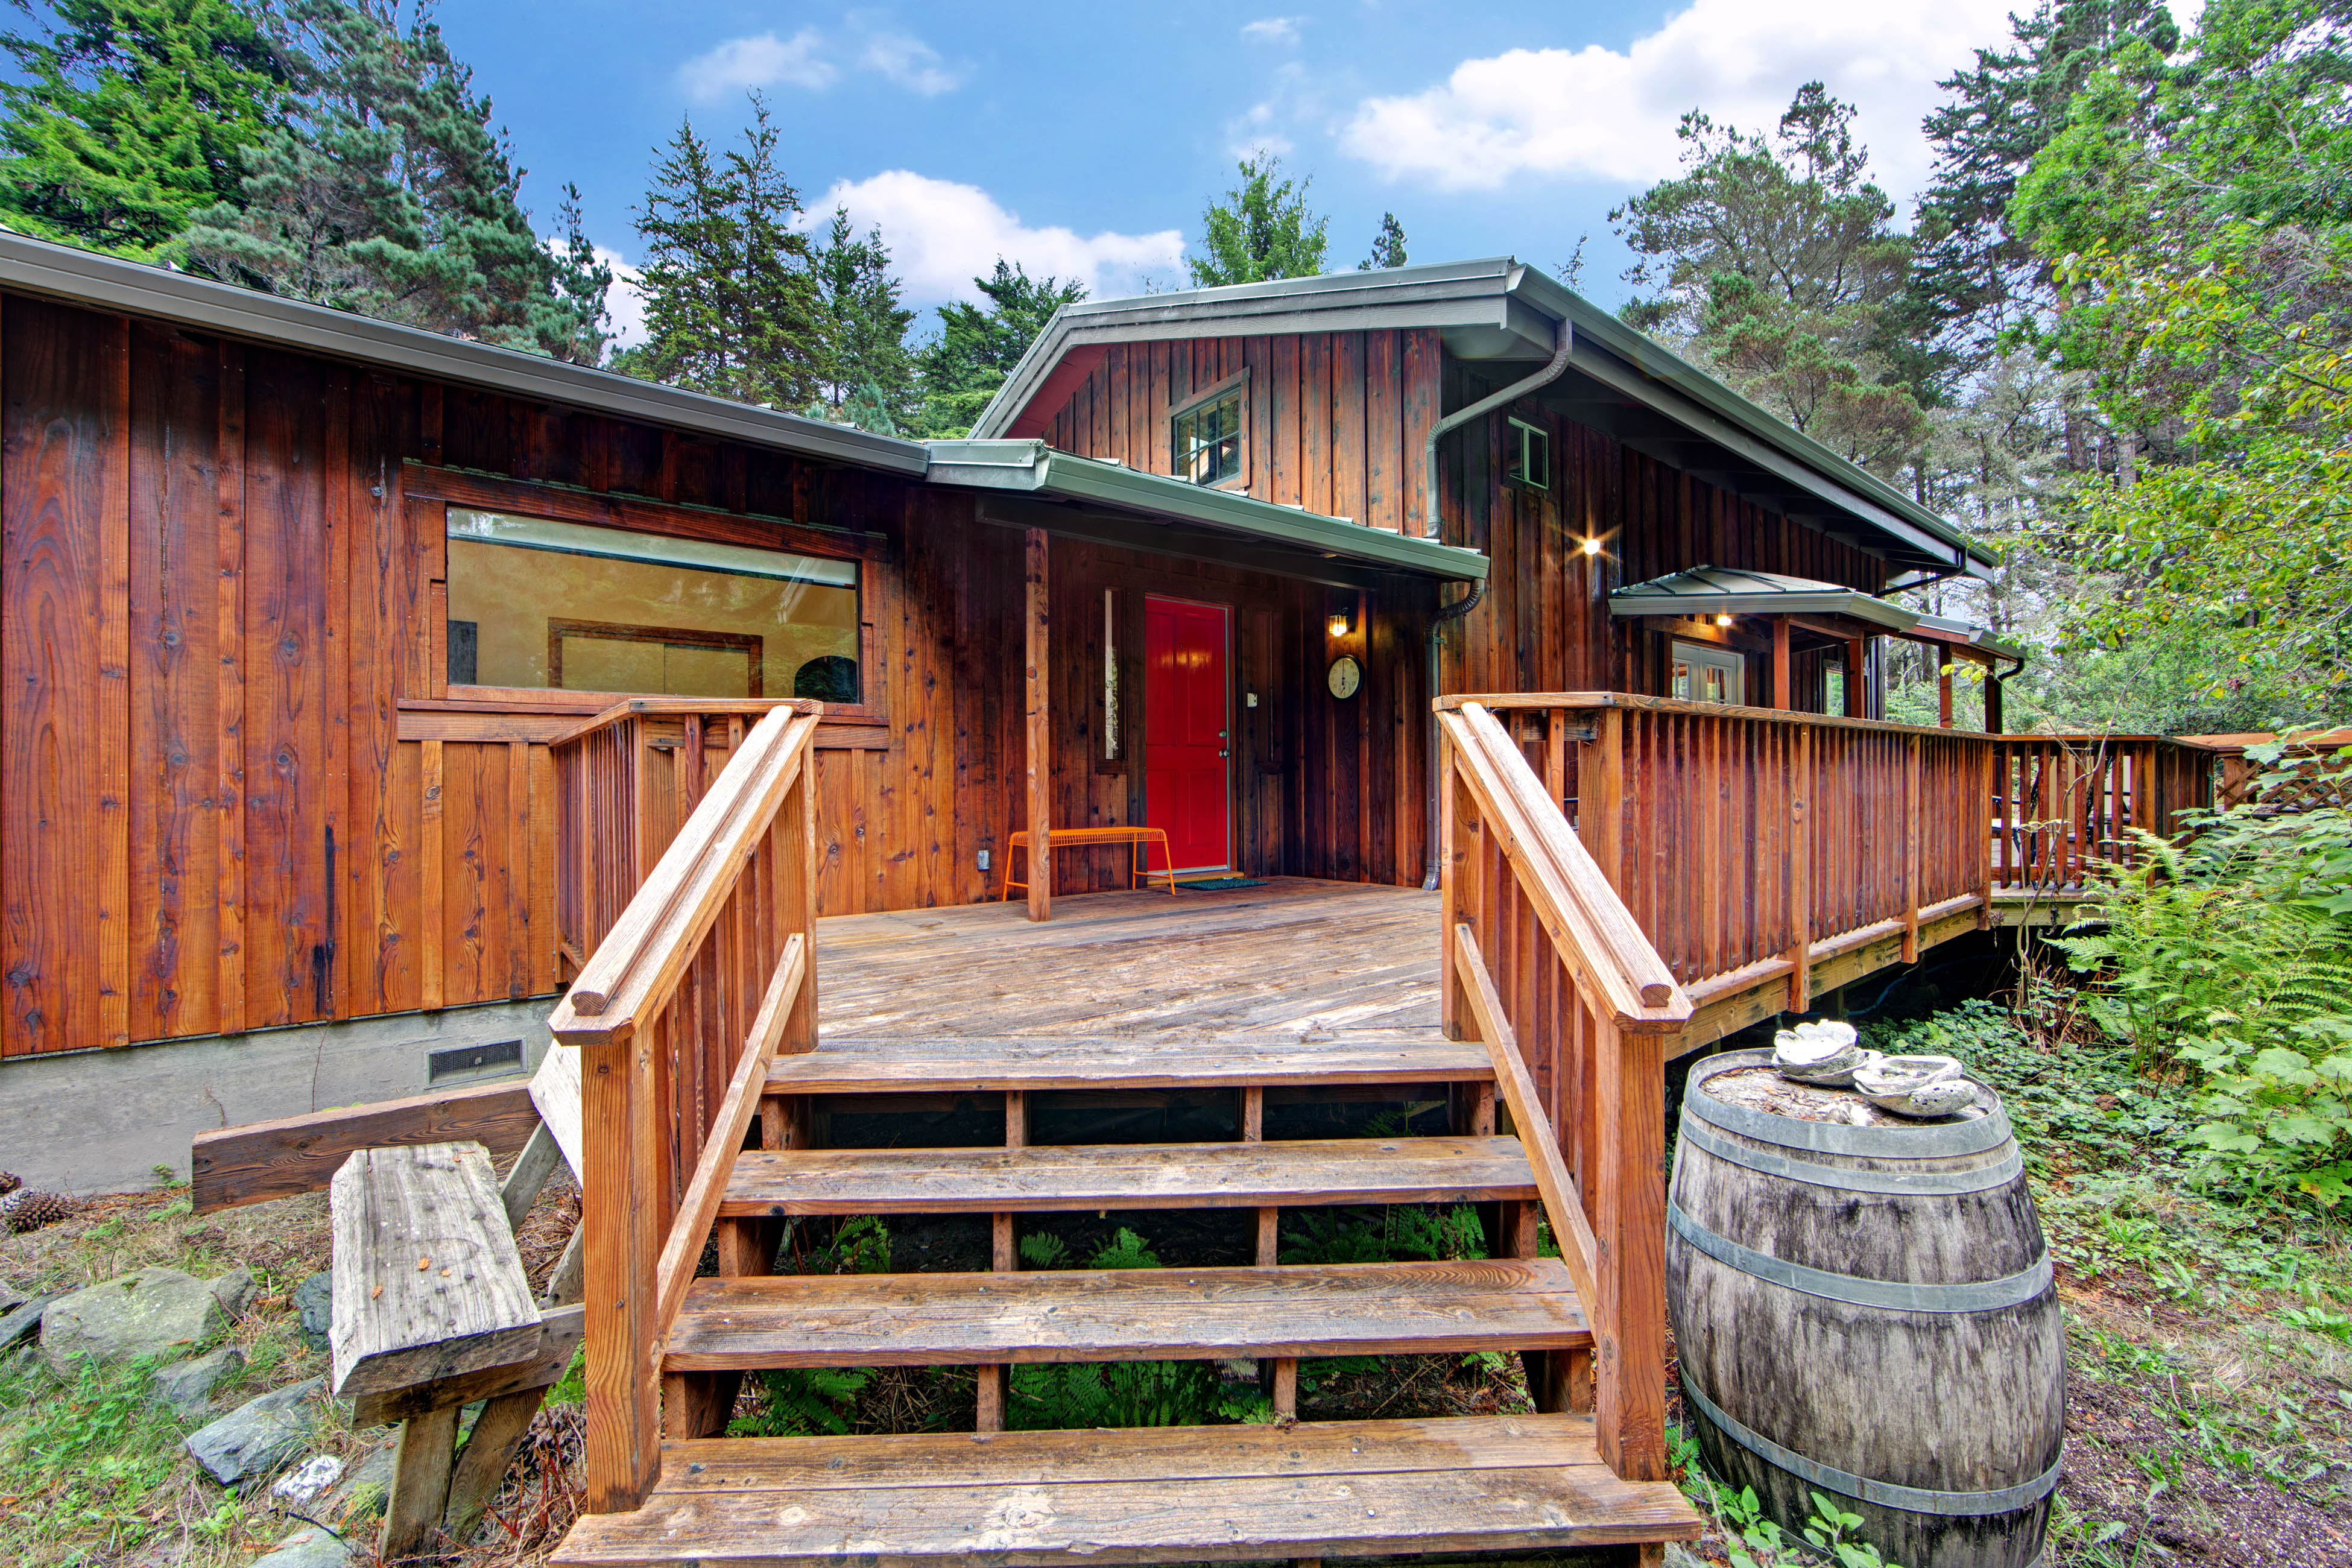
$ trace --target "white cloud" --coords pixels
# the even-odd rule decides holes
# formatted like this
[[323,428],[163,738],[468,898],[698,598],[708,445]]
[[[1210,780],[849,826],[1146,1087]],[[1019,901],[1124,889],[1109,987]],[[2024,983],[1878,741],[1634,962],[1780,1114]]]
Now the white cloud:
[[924,96],[934,96],[950,90],[962,81],[962,73],[947,68],[938,51],[913,36],[890,30],[870,35],[860,56],[860,64],[895,84]]
[[709,101],[747,90],[782,85],[817,91],[831,87],[850,68],[868,72],[908,90],[933,97],[960,86],[965,72],[950,66],[934,47],[913,35],[879,26],[872,16],[854,12],[834,31],[806,26],[784,40],[773,31],[729,40],[682,65],[677,75],[688,94],[698,100]]
[[605,296],[615,348],[633,347],[646,342],[646,302],[640,285],[640,270],[627,262],[619,253],[601,246],[593,247],[596,259],[613,269],[614,280]]
[[1918,122],[1942,96],[1936,82],[1971,62],[1975,47],[2006,38],[2016,0],[1948,0],[1937,5],[1887,4],[1885,0],[1696,0],[1622,52],[1603,47],[1522,49],[1462,62],[1444,81],[1410,95],[1367,98],[1341,132],[1344,147],[1387,175],[1447,189],[1494,189],[1534,174],[1635,184],[1668,174],[1678,165],[1675,128],[1682,112],[1696,106],[1745,132],[1771,132],[1797,87],[1818,77],[1835,96],[1856,104],[1877,177],[1894,195],[1909,195],[1924,184],[1930,156]]
[[1296,45],[1300,39],[1300,25],[1306,19],[1293,15],[1256,19],[1244,25],[1240,30],[1242,37],[1256,42],[1279,45]]
[[825,41],[816,28],[804,26],[788,40],[780,40],[774,32],[731,39],[680,67],[680,81],[691,98],[706,101],[756,89],[782,84],[818,90],[829,86],[838,76],[838,68],[822,56]]
[[979,187],[893,169],[860,182],[839,182],[809,205],[812,224],[824,222],[836,206],[845,209],[859,230],[878,225],[911,300],[927,303],[951,299],[978,299],[971,279],[991,273],[999,256],[1023,265],[1032,276],[1078,279],[1098,297],[1137,291],[1148,278],[1176,272],[1184,251],[1181,232],[1173,229],[1137,235],[1106,231],[1086,236],[1064,226],[1031,227]]

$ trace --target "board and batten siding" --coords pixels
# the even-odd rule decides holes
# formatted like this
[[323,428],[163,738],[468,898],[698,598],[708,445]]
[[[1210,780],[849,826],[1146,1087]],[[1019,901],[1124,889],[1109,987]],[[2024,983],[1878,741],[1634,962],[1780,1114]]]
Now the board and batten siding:
[[[628,508],[627,525],[710,531],[791,549],[802,523],[882,536],[864,568],[868,709],[819,735],[820,912],[921,908],[994,897],[1010,833],[1023,822],[1022,533],[978,522],[971,496],[862,470],[13,293],[0,299],[0,1054],[8,1057],[542,996],[557,988],[554,785],[547,737],[571,721],[558,693],[487,700],[446,687],[446,505],[470,483],[528,512],[535,501]],[[1129,721],[1140,724],[1141,595],[1157,591],[1234,605],[1236,680],[1261,691],[1261,708],[1237,710],[1237,865],[1249,871],[1416,880],[1420,857],[1418,789],[1420,605],[1365,605],[1351,637],[1370,678],[1351,705],[1327,696],[1327,591],[1220,567],[1056,539],[1053,547],[1056,821],[1133,821],[1141,807],[1140,756],[1098,767],[1101,590],[1113,586],[1129,626]],[[1118,856],[1064,853],[1054,869],[1062,892],[1123,884]]]

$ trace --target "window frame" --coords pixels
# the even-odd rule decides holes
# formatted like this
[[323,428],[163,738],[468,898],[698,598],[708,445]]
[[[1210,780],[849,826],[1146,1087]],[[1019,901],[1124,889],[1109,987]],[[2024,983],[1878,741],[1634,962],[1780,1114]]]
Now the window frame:
[[[1189,395],[1186,400],[1171,407],[1168,416],[1170,475],[1205,490],[1247,490],[1252,481],[1253,464],[1250,372],[1245,367]],[[1205,485],[1191,480],[1178,460],[1178,432],[1184,418],[1237,394],[1239,405],[1235,434],[1236,466],[1235,472]]]
[[[1525,489],[1548,494],[1551,491],[1552,460],[1552,444],[1550,431],[1543,426],[1512,416],[1507,416],[1507,437],[1513,444],[1506,451],[1504,482]],[[1531,438],[1542,454],[1543,478],[1538,481],[1527,478],[1527,457],[1531,446]],[[1517,457],[1517,472],[1513,471],[1513,455]]]
[[413,464],[404,476],[411,499],[427,503],[439,575],[431,584],[426,676],[431,690],[415,698],[522,711],[577,704],[587,712],[651,693],[593,691],[569,688],[516,688],[448,682],[447,510],[457,508],[737,546],[838,562],[856,567],[857,638],[861,700],[857,704],[826,704],[824,722],[887,728],[889,721],[884,694],[868,684],[886,671],[877,613],[877,571],[888,563],[887,552],[846,539],[837,546],[814,531],[782,523],[783,538],[760,537],[770,520],[731,513],[719,519],[693,509],[627,495],[572,491],[508,479],[497,485],[498,493],[447,495]]
[[[1732,694],[1724,700],[1727,706],[1747,706],[1748,658],[1744,651],[1712,642],[1692,640],[1679,636],[1670,637],[1667,673],[1668,696],[1673,696],[1674,664],[1687,663],[1696,670],[1706,667],[1724,670],[1730,678],[1727,684]],[[1679,700],[1706,703],[1714,700],[1695,694]]]

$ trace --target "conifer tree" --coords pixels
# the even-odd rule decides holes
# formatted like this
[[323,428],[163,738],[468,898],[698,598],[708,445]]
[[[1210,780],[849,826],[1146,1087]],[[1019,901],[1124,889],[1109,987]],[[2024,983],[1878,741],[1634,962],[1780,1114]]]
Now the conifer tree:
[[1312,213],[1306,202],[1310,182],[1279,178],[1280,162],[1273,153],[1257,153],[1239,163],[1240,184],[1205,209],[1203,216],[1205,256],[1186,258],[1192,284],[1208,288],[1322,273],[1328,245],[1328,220]]
[[1406,237],[1401,224],[1392,212],[1384,213],[1381,227],[1374,239],[1370,253],[1359,266],[1360,270],[1387,269],[1407,266]]
[[295,78],[303,93],[302,112],[248,150],[239,196],[196,213],[183,239],[190,259],[221,276],[269,291],[445,332],[591,363],[602,356],[604,292],[610,280],[580,231],[576,199],[564,209],[570,230],[560,257],[533,231],[518,198],[520,177],[502,136],[489,126],[490,102],[473,91],[469,69],[455,58],[427,9],[401,21],[396,0],[291,0]]
[[932,437],[961,436],[970,431],[1007,376],[1060,308],[1086,299],[1086,288],[1075,280],[1030,278],[1021,266],[999,258],[991,277],[973,279],[987,305],[954,301],[940,307],[940,333],[921,354],[923,405],[919,434]]
[[818,374],[826,416],[895,434],[919,416],[915,363],[905,339],[916,313],[900,303],[901,285],[890,271],[890,254],[877,226],[856,236],[845,211],[836,208],[826,234],[813,247],[811,274],[815,292],[815,321],[819,349]]
[[0,84],[0,220],[33,235],[147,260],[163,256],[196,210],[238,197],[245,153],[285,115],[292,97],[291,68],[257,11],[237,0],[52,0],[47,33],[0,36],[23,79]]
[[777,133],[763,99],[753,94],[753,119],[738,147],[718,155],[686,120],[660,160],[635,226],[648,250],[641,274],[648,341],[616,363],[634,374],[723,396],[783,408],[802,408],[818,397],[826,365],[809,239],[793,226],[802,207],[797,193],[776,164]]

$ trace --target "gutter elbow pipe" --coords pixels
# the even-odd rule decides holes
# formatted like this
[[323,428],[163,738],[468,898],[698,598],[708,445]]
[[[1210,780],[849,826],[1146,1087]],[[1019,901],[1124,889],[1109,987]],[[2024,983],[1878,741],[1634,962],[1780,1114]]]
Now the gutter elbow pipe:
[[[1557,324],[1555,349],[1549,361],[1535,374],[1434,422],[1424,441],[1424,537],[1441,538],[1440,492],[1437,466],[1437,445],[1440,437],[1555,381],[1568,367],[1573,345],[1572,326],[1565,318]],[[1483,599],[1485,583],[1473,581],[1465,596],[1439,607],[1432,616],[1427,641],[1428,691],[1431,700],[1427,738],[1426,857],[1423,891],[1435,891],[1441,884],[1440,817],[1440,747],[1434,700],[1440,693],[1442,637],[1445,624],[1465,617]]]

